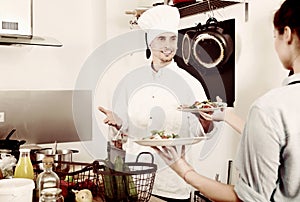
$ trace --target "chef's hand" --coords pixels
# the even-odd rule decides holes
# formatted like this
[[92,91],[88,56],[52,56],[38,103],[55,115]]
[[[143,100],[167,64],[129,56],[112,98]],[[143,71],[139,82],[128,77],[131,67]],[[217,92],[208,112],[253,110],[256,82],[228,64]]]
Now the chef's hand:
[[106,109],[103,107],[99,106],[98,109],[98,110],[106,115],[106,117],[103,121],[104,123],[114,127],[118,130],[120,129],[122,125],[122,121],[121,118],[118,117],[118,115],[111,111]]
[[185,157],[185,145],[183,145],[181,149],[181,153],[179,154],[175,146],[171,147],[161,146],[163,147],[152,147],[159,155],[165,162],[168,165],[180,176],[183,178],[184,178],[186,173],[191,170],[193,170],[193,168],[186,162]]

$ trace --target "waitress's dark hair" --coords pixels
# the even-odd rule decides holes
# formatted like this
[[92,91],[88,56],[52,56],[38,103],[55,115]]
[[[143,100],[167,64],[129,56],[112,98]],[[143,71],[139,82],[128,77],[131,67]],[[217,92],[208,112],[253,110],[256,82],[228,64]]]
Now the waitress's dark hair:
[[283,34],[285,25],[290,27],[292,31],[296,33],[299,39],[300,39],[300,1],[298,0],[285,0],[282,4],[280,8],[276,11],[275,16],[274,14],[273,24],[276,30],[278,30],[279,34]]

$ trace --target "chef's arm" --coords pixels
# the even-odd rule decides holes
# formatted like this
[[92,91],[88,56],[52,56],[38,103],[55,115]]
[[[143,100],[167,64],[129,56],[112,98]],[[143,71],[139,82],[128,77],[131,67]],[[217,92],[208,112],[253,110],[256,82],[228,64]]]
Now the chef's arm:
[[105,107],[100,106],[99,105],[98,110],[101,112],[106,115],[106,117],[103,121],[104,123],[114,127],[118,130],[120,130],[122,126],[123,121],[122,120],[119,116],[112,111],[104,108]]

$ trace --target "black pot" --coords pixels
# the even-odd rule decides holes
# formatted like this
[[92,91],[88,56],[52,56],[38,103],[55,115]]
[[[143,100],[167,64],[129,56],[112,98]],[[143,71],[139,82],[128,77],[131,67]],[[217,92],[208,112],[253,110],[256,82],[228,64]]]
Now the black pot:
[[183,60],[187,64],[191,62],[191,58],[198,65],[200,65],[206,68],[211,68],[221,66],[227,62],[233,51],[233,43],[231,38],[228,34],[224,34],[222,29],[219,25],[218,21],[214,18],[209,18],[204,26],[200,24],[193,30],[186,32],[183,38],[182,45]]
[[19,150],[20,146],[26,143],[26,141],[24,140],[11,140],[10,138],[14,133],[16,130],[17,129],[12,129],[12,130],[7,136],[4,140],[0,140],[0,149],[3,150],[7,150],[11,151],[12,156],[13,154],[18,160],[19,154]]

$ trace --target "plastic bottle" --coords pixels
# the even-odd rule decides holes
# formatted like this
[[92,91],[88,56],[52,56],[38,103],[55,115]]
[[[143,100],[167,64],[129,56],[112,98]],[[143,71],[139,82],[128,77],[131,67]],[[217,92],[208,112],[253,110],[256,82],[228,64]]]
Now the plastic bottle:
[[14,178],[23,178],[34,179],[34,173],[32,163],[30,157],[30,149],[20,149],[20,154],[18,162],[16,166],[14,174]]
[[44,189],[55,188],[60,188],[60,180],[58,176],[52,169],[54,161],[52,157],[45,157],[42,161],[43,163],[44,171],[38,175],[38,176],[36,180],[36,197],[39,198],[41,197],[41,193]]

